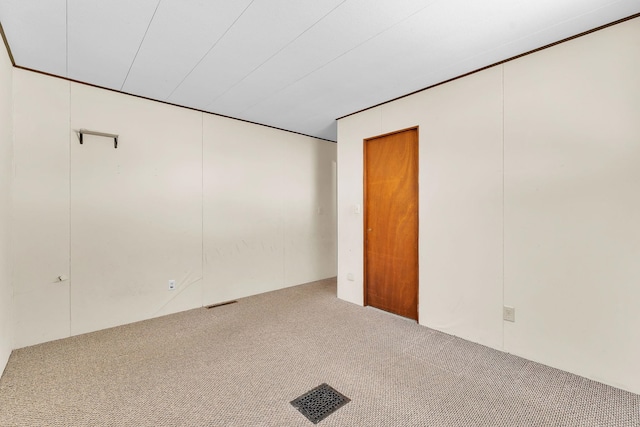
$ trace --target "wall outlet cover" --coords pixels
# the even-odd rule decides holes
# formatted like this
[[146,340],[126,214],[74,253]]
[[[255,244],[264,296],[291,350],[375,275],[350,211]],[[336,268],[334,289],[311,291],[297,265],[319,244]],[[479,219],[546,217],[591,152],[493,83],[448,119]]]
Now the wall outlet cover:
[[503,308],[503,319],[506,321],[515,322],[515,307],[505,306]]
[[168,285],[169,290],[175,290],[176,286],[176,281],[174,280],[169,280],[169,287]]

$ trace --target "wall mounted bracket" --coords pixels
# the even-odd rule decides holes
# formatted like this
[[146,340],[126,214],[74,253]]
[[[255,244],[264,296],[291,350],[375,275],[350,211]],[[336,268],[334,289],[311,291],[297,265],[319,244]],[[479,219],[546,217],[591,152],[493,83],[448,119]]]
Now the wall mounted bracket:
[[79,138],[80,144],[83,144],[83,135],[90,135],[101,136],[111,138],[115,139],[114,140],[114,148],[118,149],[117,148],[119,135],[115,134],[101,132],[93,131],[85,129],[81,129],[77,132],[79,133]]

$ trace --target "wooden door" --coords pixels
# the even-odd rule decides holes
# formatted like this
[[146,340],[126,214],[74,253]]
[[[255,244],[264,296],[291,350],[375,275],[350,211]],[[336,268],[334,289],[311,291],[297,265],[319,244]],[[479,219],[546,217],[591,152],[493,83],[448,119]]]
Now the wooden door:
[[402,131],[365,140],[364,146],[365,224],[365,304],[406,317],[417,320],[418,316],[418,128],[413,128]]

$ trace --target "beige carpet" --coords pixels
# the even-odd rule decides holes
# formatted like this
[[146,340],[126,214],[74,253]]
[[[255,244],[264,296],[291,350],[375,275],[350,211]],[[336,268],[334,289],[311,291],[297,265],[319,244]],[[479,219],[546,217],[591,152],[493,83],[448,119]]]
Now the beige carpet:
[[210,309],[199,309],[14,351],[0,383],[0,426],[313,426],[288,402],[325,382],[352,400],[317,425],[328,426],[640,426],[640,396],[617,389],[425,328],[412,322],[369,308],[363,308],[336,299],[336,280],[326,280],[239,300],[236,304]]

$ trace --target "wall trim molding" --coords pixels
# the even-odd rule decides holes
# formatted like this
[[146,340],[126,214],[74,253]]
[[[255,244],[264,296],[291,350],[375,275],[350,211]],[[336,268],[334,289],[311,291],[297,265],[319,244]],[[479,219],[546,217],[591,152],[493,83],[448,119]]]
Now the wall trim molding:
[[47,76],[71,82],[112,92],[163,104],[207,114],[239,121],[251,124],[265,127],[281,131],[295,134],[319,140],[335,143],[338,141],[335,141],[306,134],[269,125],[229,116],[182,105],[134,94],[81,81],[34,69],[14,64],[14,68]]
[[1,36],[5,46],[8,55],[11,62],[14,67],[16,66],[14,58],[5,33],[1,21],[0,24],[0,36]]
[[372,109],[427,90],[485,70],[520,58],[549,48],[572,40],[607,28],[624,22],[630,20],[640,17],[640,13],[636,13],[629,16],[592,29],[543,46],[506,59],[480,68],[463,74],[406,94],[374,105],[337,118],[336,120],[340,120],[347,117]]

